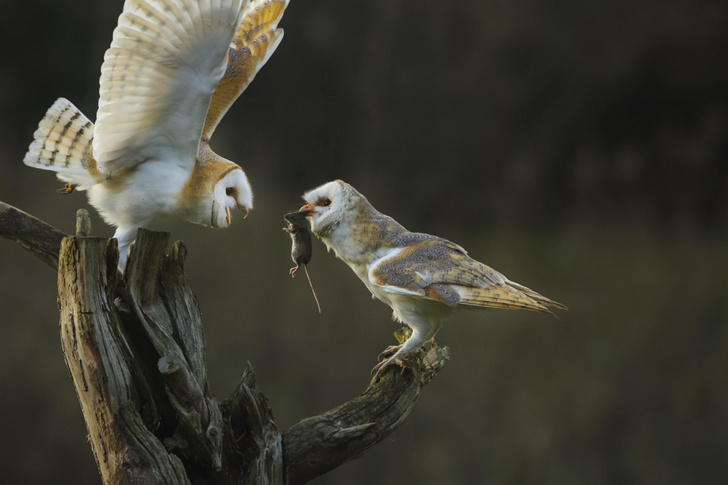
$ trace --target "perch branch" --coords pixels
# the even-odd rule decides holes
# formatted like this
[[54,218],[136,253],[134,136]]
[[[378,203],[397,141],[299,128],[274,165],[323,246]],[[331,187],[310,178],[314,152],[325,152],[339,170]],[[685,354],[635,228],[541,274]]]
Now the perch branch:
[[[115,240],[78,236],[64,238],[61,245],[58,279],[61,334],[64,357],[73,380],[87,426],[90,442],[104,483],[151,483],[182,484],[189,483],[183,465],[179,458],[167,452],[161,443],[145,425],[140,414],[141,402],[133,377],[139,375],[137,360],[131,350],[131,345],[113,305],[113,290],[116,286],[118,251]],[[88,221],[83,221],[76,227],[88,229]],[[80,213],[79,219],[89,215]]]
[[[125,274],[132,309],[159,356],[158,369],[164,379],[164,387],[169,401],[175,409],[180,432],[184,435],[184,440],[192,449],[195,456],[207,467],[220,471],[222,464],[223,424],[218,402],[209,396],[204,355],[204,336],[197,302],[184,277],[180,277],[182,260],[185,252],[178,244],[170,256],[166,252],[169,234],[139,229],[136,239],[131,248]],[[178,340],[186,343],[181,346]]]
[[6,203],[0,202],[0,236],[14,241],[54,269],[58,270],[58,256],[62,239],[68,235],[50,225]]
[[294,425],[283,434],[284,460],[286,468],[286,484],[291,485],[302,484],[337,467],[345,462],[358,457],[369,448],[389,436],[408,416],[417,401],[421,387],[428,383],[444,366],[449,359],[449,348],[439,346],[433,341],[429,341],[411,359],[410,365],[402,369],[392,369],[374,378],[364,393],[358,397],[320,415],[307,418]]
[[54,268],[60,268],[58,278],[62,346],[89,431],[89,437],[104,483],[229,483],[265,485],[302,484],[354,458],[391,434],[410,414],[421,390],[442,368],[449,358],[449,351],[431,342],[425,345],[403,370],[394,368],[374,379],[362,395],[318,416],[306,418],[282,433],[277,430],[266,397],[258,390],[252,367],[248,363],[237,390],[220,405],[210,394],[207,381],[204,336],[198,303],[184,275],[185,246],[177,242],[167,251],[168,234],[140,230],[130,252],[125,276],[116,271],[118,252],[115,240],[91,237],[87,211],[79,211],[76,236],[63,238],[64,233],[13,207],[0,203],[0,235],[15,241]]

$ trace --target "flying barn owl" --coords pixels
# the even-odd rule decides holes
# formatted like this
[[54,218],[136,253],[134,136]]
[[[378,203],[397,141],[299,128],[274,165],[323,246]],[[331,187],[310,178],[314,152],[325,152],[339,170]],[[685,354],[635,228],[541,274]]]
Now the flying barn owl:
[[407,325],[412,329],[412,335],[402,345],[389,347],[382,354],[384,358],[373,370],[380,373],[392,365],[402,366],[408,355],[428,340],[434,338],[446,316],[458,305],[527,310],[552,314],[549,308],[566,309],[564,305],[549,299],[511,280],[488,266],[469,257],[463,248],[447,240],[432,235],[410,232],[392,218],[377,211],[366,198],[350,185],[340,180],[325,184],[304,194],[305,205],[299,210],[306,214],[313,232],[331,250],[351,268],[375,297],[391,307],[394,319]]
[[59,98],[41,121],[24,160],[26,165],[55,172],[66,185],[61,191],[88,190],[89,203],[96,208],[106,222],[114,226],[120,254],[119,267],[124,269],[129,248],[138,228],[165,214],[207,226],[225,228],[231,224],[231,209],[238,208],[246,217],[253,205],[252,191],[245,173],[240,166],[215,154],[209,144],[211,136],[223,116],[274,52],[284,34],[277,27],[289,0],[126,0],[101,68],[100,94],[96,123],[92,123],[68,100]]

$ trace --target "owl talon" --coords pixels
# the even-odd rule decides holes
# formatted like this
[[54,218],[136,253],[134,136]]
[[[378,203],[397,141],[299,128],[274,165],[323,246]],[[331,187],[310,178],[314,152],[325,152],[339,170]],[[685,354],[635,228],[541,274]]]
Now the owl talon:
[[380,361],[372,370],[372,375],[377,375],[382,373],[390,367],[395,365],[403,368],[407,361],[400,354],[404,345],[397,345],[395,346],[388,346],[383,352],[379,354],[378,359]]
[[375,376],[383,373],[389,368],[393,366],[397,366],[403,369],[406,364],[406,360],[396,354],[378,363],[372,370],[372,375]]
[[381,353],[379,355],[377,359],[379,361],[383,361],[381,360],[387,359],[395,355],[402,347],[402,345],[399,345],[395,346],[389,346]]
[[73,193],[76,188],[79,184],[74,184],[69,182],[65,184],[63,188],[57,190],[57,193],[64,194],[68,194]]

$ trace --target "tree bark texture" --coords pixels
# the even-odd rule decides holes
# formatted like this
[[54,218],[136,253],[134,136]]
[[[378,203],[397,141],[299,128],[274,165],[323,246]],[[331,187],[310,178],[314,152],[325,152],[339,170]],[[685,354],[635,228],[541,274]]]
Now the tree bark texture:
[[76,390],[103,483],[169,483],[302,484],[362,454],[367,449],[390,435],[411,412],[422,387],[434,377],[449,359],[448,349],[429,342],[404,369],[393,369],[374,378],[363,394],[318,416],[306,418],[282,433],[276,428],[266,397],[258,391],[253,367],[248,363],[234,392],[220,403],[210,392],[207,380],[204,331],[196,298],[184,274],[185,246],[179,242],[168,246],[169,234],[140,229],[131,250],[124,275],[117,270],[118,254],[116,240],[91,237],[87,212],[79,211],[76,236],[69,236],[19,210],[0,202],[0,235],[15,241],[54,268],[58,267],[58,281],[61,339],[64,356]]

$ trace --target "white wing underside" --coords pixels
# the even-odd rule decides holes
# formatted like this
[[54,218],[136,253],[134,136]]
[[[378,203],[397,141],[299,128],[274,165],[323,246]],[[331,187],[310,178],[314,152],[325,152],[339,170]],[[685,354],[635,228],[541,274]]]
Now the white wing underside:
[[100,171],[109,175],[149,159],[169,161],[191,170],[194,165],[203,126],[211,97],[225,71],[229,45],[241,20],[244,0],[127,0],[102,65],[100,83],[100,97],[93,142],[93,152]]

